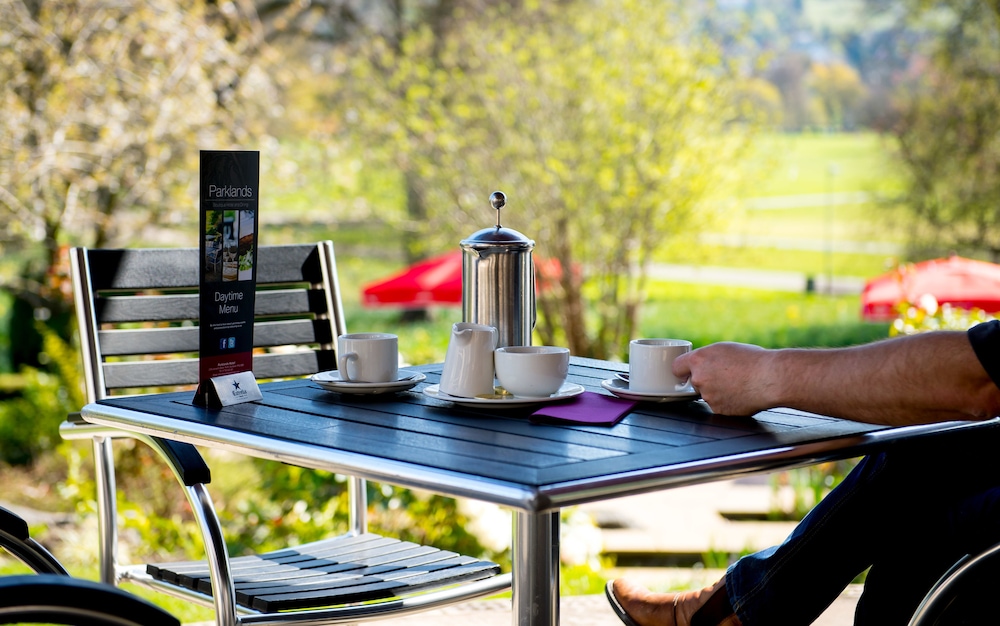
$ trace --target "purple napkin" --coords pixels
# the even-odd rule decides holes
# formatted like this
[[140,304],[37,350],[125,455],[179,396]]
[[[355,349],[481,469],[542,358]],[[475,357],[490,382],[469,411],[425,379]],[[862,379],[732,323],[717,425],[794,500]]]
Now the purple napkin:
[[586,391],[570,401],[547,405],[534,412],[531,417],[531,422],[550,423],[559,423],[613,426],[632,410],[637,402],[618,398],[592,392]]

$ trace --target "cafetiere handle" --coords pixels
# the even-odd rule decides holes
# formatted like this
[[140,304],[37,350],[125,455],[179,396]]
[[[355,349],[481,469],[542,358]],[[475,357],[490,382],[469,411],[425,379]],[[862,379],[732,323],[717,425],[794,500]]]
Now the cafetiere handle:
[[527,338],[527,345],[531,345],[532,341],[532,332],[535,327],[537,320],[536,284],[536,278],[535,274],[537,269],[532,262],[530,295],[531,307],[531,323]]

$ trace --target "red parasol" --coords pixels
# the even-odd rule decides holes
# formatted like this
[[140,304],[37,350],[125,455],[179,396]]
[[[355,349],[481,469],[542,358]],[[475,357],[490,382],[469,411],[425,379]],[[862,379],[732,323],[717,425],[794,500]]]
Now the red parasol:
[[937,259],[906,265],[867,282],[861,297],[863,319],[885,321],[893,319],[897,316],[896,307],[901,303],[917,303],[927,295],[933,296],[939,304],[947,304],[964,309],[978,308],[988,313],[1000,312],[1000,265],[954,256],[944,259]]
[[460,305],[462,300],[462,252],[456,251],[421,261],[392,276],[370,283],[363,287],[363,304],[370,307],[389,306],[400,308],[424,308],[430,305]]
[[[431,305],[460,305],[462,301],[462,251],[456,251],[418,262],[396,274],[363,286],[363,305],[370,307],[381,307],[385,306],[409,309],[421,309]],[[543,291],[551,288],[561,275],[561,266],[557,259],[536,259],[537,290]]]

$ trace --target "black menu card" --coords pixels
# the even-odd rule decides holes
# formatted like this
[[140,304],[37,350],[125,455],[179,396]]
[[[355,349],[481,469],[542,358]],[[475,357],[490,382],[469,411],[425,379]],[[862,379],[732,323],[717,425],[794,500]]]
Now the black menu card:
[[200,151],[200,231],[201,235],[200,326],[200,346],[199,389],[195,398],[202,403],[228,405],[260,398],[252,371],[253,330],[256,276],[259,187],[259,151]]

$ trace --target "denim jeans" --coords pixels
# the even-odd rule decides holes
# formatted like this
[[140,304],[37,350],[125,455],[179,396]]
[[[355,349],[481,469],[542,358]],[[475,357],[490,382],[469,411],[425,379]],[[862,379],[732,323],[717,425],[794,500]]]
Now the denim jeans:
[[803,520],[782,544],[739,559],[726,573],[727,594],[744,626],[773,625],[791,626],[811,624],[862,571],[871,566],[855,617],[855,625],[905,625],[930,587],[961,556],[979,551],[1000,540],[1000,465],[996,461],[1000,447],[1000,427],[986,426],[962,433],[947,433],[899,443],[862,459],[846,479],[821,501]]

